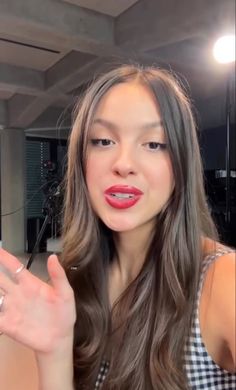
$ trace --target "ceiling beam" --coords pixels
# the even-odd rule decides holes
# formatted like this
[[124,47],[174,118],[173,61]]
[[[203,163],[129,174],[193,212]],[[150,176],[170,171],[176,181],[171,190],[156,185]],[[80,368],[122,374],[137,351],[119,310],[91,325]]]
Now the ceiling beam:
[[27,138],[28,137],[43,138],[50,139],[50,138],[55,140],[55,139],[59,141],[59,142],[63,140],[63,141],[68,139],[70,132],[70,128],[64,128],[57,130],[59,129],[52,128],[46,127],[48,128],[28,129],[25,133]]
[[13,92],[17,91],[21,93],[32,94],[39,93],[43,91],[45,86],[45,82],[44,73],[39,71],[2,63],[0,63],[0,88],[4,90]]
[[[45,73],[46,89],[49,90],[56,87],[58,90],[59,88],[65,93],[76,87],[77,82],[80,83],[80,77],[77,77],[84,73],[82,70],[86,71],[90,67],[92,63],[97,63],[98,57],[93,55],[74,51],[72,51],[58,62],[51,68]],[[72,83],[69,81],[72,80]]]
[[[33,98],[16,94],[9,101],[9,122],[12,127],[28,128],[49,106],[56,105],[60,99],[60,106],[64,101],[64,107],[73,105],[78,94],[76,91],[81,86],[91,80],[102,71],[108,70],[116,64],[117,60],[113,57],[107,58],[99,57],[89,54],[72,51],[45,73],[45,90],[39,93]],[[142,55],[135,56],[135,60],[144,64],[153,63],[154,59],[152,56]],[[128,60],[128,57],[123,56],[123,61]]]
[[49,131],[54,130],[57,132],[57,138],[60,138],[60,134],[62,129],[69,128],[71,128],[71,110],[69,109],[61,109],[57,107],[49,107],[32,123],[30,127],[25,130],[27,134],[29,132],[28,131],[36,133],[41,130],[45,131]]
[[30,98],[29,96],[16,95],[10,99],[8,104],[9,110],[9,123],[11,127],[24,128],[28,127],[31,123],[55,101],[55,96],[46,95],[39,96],[34,98]]
[[78,50],[89,53],[101,55],[113,50],[114,48],[114,32],[113,34],[114,20],[112,17],[64,2],[52,0],[1,0],[0,5],[0,22],[1,30],[6,34],[17,36],[19,38],[26,40],[33,36],[35,42],[44,46],[51,45]]
[[27,128],[50,106],[57,102],[63,96],[69,98],[65,105],[70,105],[73,101],[73,96],[69,96],[65,94],[80,85],[83,84],[85,79],[89,74],[91,78],[91,70],[94,70],[98,68],[98,58],[89,54],[74,52],[72,52],[60,61],[45,74],[46,86],[45,91],[34,98],[30,99],[27,97],[13,96],[9,102],[9,121],[12,127]]
[[[39,94],[34,99],[22,98],[21,100],[20,96],[14,96],[9,102],[9,120],[12,127],[28,128],[49,106],[56,104],[60,97],[65,97],[65,106],[72,105],[77,97],[72,93],[69,98],[69,93],[90,81],[100,72],[105,69],[112,67],[117,60],[114,57],[110,58],[97,57],[90,54],[76,52],[72,51],[45,73],[45,84],[46,88],[44,92]],[[69,100],[66,102],[66,97]]]
[[[34,97],[39,96],[46,92],[50,96],[50,91],[45,89],[45,73],[43,72],[21,67],[2,63],[0,63],[0,89],[15,94],[29,95]],[[64,106],[70,102],[71,98],[58,90],[55,93],[54,99],[64,103]]]
[[235,0],[200,0],[196,1],[182,0],[162,0],[158,1],[154,0],[139,0],[136,4],[120,15],[115,21],[115,38],[116,44],[126,49],[130,48],[133,51],[146,51],[196,36],[202,36],[207,37],[210,35],[219,35],[224,32],[234,31],[235,19]]

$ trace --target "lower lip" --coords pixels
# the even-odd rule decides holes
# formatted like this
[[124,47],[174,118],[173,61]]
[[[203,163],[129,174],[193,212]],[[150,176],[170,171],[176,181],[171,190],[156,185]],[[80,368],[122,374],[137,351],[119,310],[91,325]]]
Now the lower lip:
[[112,207],[118,209],[125,209],[129,208],[133,206],[138,202],[141,197],[141,196],[136,195],[132,198],[128,199],[119,199],[107,194],[105,194],[105,199],[108,204]]

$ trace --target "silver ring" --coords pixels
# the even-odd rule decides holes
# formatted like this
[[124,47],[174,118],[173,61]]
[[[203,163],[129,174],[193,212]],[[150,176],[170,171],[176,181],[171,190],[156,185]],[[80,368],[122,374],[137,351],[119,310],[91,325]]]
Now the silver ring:
[[4,294],[0,296],[0,313],[2,311],[2,307],[4,302],[5,295]]
[[15,275],[19,274],[25,267],[24,264],[20,264],[22,265],[18,268],[17,269],[15,272]]

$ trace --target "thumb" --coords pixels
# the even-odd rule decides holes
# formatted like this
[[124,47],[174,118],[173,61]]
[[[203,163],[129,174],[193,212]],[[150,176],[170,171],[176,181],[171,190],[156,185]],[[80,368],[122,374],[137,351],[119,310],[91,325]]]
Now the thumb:
[[47,263],[47,267],[48,271],[51,281],[52,286],[62,295],[68,295],[68,292],[70,292],[71,288],[68,281],[64,270],[59,261],[57,256],[54,254],[49,256]]

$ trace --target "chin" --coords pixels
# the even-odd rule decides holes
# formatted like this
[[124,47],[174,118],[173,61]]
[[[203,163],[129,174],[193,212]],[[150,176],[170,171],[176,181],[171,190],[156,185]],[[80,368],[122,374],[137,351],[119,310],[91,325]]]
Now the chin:
[[118,232],[124,232],[129,231],[135,229],[136,225],[135,227],[133,223],[132,225],[129,220],[129,222],[125,221],[103,221],[106,226],[113,231]]

